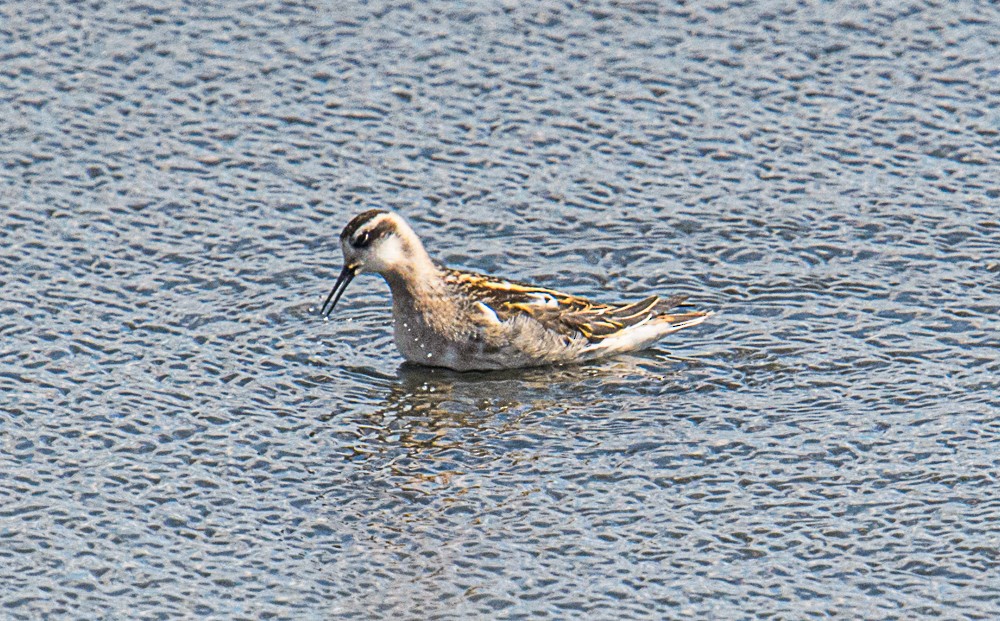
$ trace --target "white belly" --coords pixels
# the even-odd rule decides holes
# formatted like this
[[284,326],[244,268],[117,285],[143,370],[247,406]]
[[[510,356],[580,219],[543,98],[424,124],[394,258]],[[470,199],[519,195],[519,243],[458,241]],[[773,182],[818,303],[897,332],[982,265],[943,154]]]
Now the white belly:
[[451,340],[444,338],[421,321],[413,319],[403,320],[397,319],[394,326],[394,334],[397,347],[402,355],[407,361],[428,366],[442,366],[452,368],[460,367],[461,353],[459,345]]
[[487,348],[482,339],[475,338],[473,334],[463,334],[458,331],[446,336],[434,330],[418,319],[409,318],[405,320],[396,319],[394,330],[395,341],[400,352],[407,361],[423,365],[449,368],[458,371],[481,370],[490,370],[528,366],[539,363],[516,349],[513,345],[497,348]]

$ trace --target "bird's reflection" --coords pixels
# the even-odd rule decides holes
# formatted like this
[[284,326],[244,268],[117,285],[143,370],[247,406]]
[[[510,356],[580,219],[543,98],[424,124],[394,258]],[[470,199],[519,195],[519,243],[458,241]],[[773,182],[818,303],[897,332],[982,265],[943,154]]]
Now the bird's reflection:
[[397,370],[396,381],[387,385],[380,414],[387,418],[425,420],[432,425],[464,426],[473,428],[492,421],[495,416],[523,410],[537,411],[549,409],[585,408],[615,397],[616,389],[633,385],[637,382],[663,382],[678,371],[650,356],[639,354],[586,364],[483,372],[459,372],[404,363]]
[[447,453],[454,462],[458,453],[478,455],[502,450],[505,434],[525,434],[549,418],[595,409],[620,396],[634,395],[637,386],[668,381],[678,370],[676,360],[671,364],[661,357],[632,355],[591,364],[488,372],[457,372],[405,363],[398,368],[394,376],[377,372],[369,368],[354,368],[347,371],[368,385],[365,401],[380,404],[374,411],[369,410],[358,430],[362,435],[355,440],[355,450],[361,459],[388,452],[407,459],[394,461],[399,466],[405,462],[422,471],[432,464],[425,463]]
[[387,440],[407,449],[412,456],[457,448],[460,440],[467,450],[486,433],[500,433],[517,428],[525,417],[565,411],[560,392],[550,390],[553,380],[552,371],[467,373],[403,364],[397,371],[396,380],[385,386],[381,397],[382,407],[370,415],[372,423],[383,429]]

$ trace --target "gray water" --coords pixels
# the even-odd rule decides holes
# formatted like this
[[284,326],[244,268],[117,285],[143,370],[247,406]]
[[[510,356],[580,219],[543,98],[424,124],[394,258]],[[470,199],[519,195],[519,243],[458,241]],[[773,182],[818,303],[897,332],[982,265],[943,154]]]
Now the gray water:
[[[1000,10],[990,2],[927,3],[609,2],[328,3],[43,2],[15,0],[0,9],[0,619],[501,619],[1000,618],[1000,68]],[[434,256],[452,265],[545,284],[611,302],[679,292],[717,316],[643,353],[576,367],[465,375],[404,366],[392,343],[387,288],[377,277],[360,277],[328,322],[315,313],[341,267],[337,234],[353,214],[371,207],[395,208],[411,220]]]

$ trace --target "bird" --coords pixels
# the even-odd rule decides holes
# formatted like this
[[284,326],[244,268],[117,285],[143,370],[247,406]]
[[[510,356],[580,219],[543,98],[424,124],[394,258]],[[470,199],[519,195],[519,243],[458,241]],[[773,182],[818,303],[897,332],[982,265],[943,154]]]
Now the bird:
[[372,209],[356,215],[339,234],[345,264],[320,310],[322,317],[329,317],[349,284],[360,273],[377,273],[385,279],[391,292],[395,342],[403,358],[412,363],[461,371],[483,371],[578,363],[645,348],[669,334],[701,323],[714,313],[707,311],[674,312],[687,299],[683,294],[665,298],[653,295],[639,301],[623,304],[604,304],[544,287],[446,267],[432,259],[416,233],[402,216],[392,211]]

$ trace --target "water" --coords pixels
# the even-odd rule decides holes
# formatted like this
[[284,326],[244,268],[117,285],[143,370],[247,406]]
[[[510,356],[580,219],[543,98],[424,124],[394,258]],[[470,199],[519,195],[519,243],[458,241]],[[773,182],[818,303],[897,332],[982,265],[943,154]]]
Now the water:
[[[109,618],[326,619],[997,618],[1000,614],[1000,355],[1000,187],[997,7],[991,4],[718,3],[678,6],[644,2],[395,4],[14,2],[0,4],[0,394],[0,618]],[[680,292],[719,315],[645,353],[573,368],[465,375],[402,366],[391,341],[386,287],[374,277],[358,278],[328,323],[315,313],[341,266],[336,234],[352,215],[371,206],[399,209],[441,260],[613,301]]]

